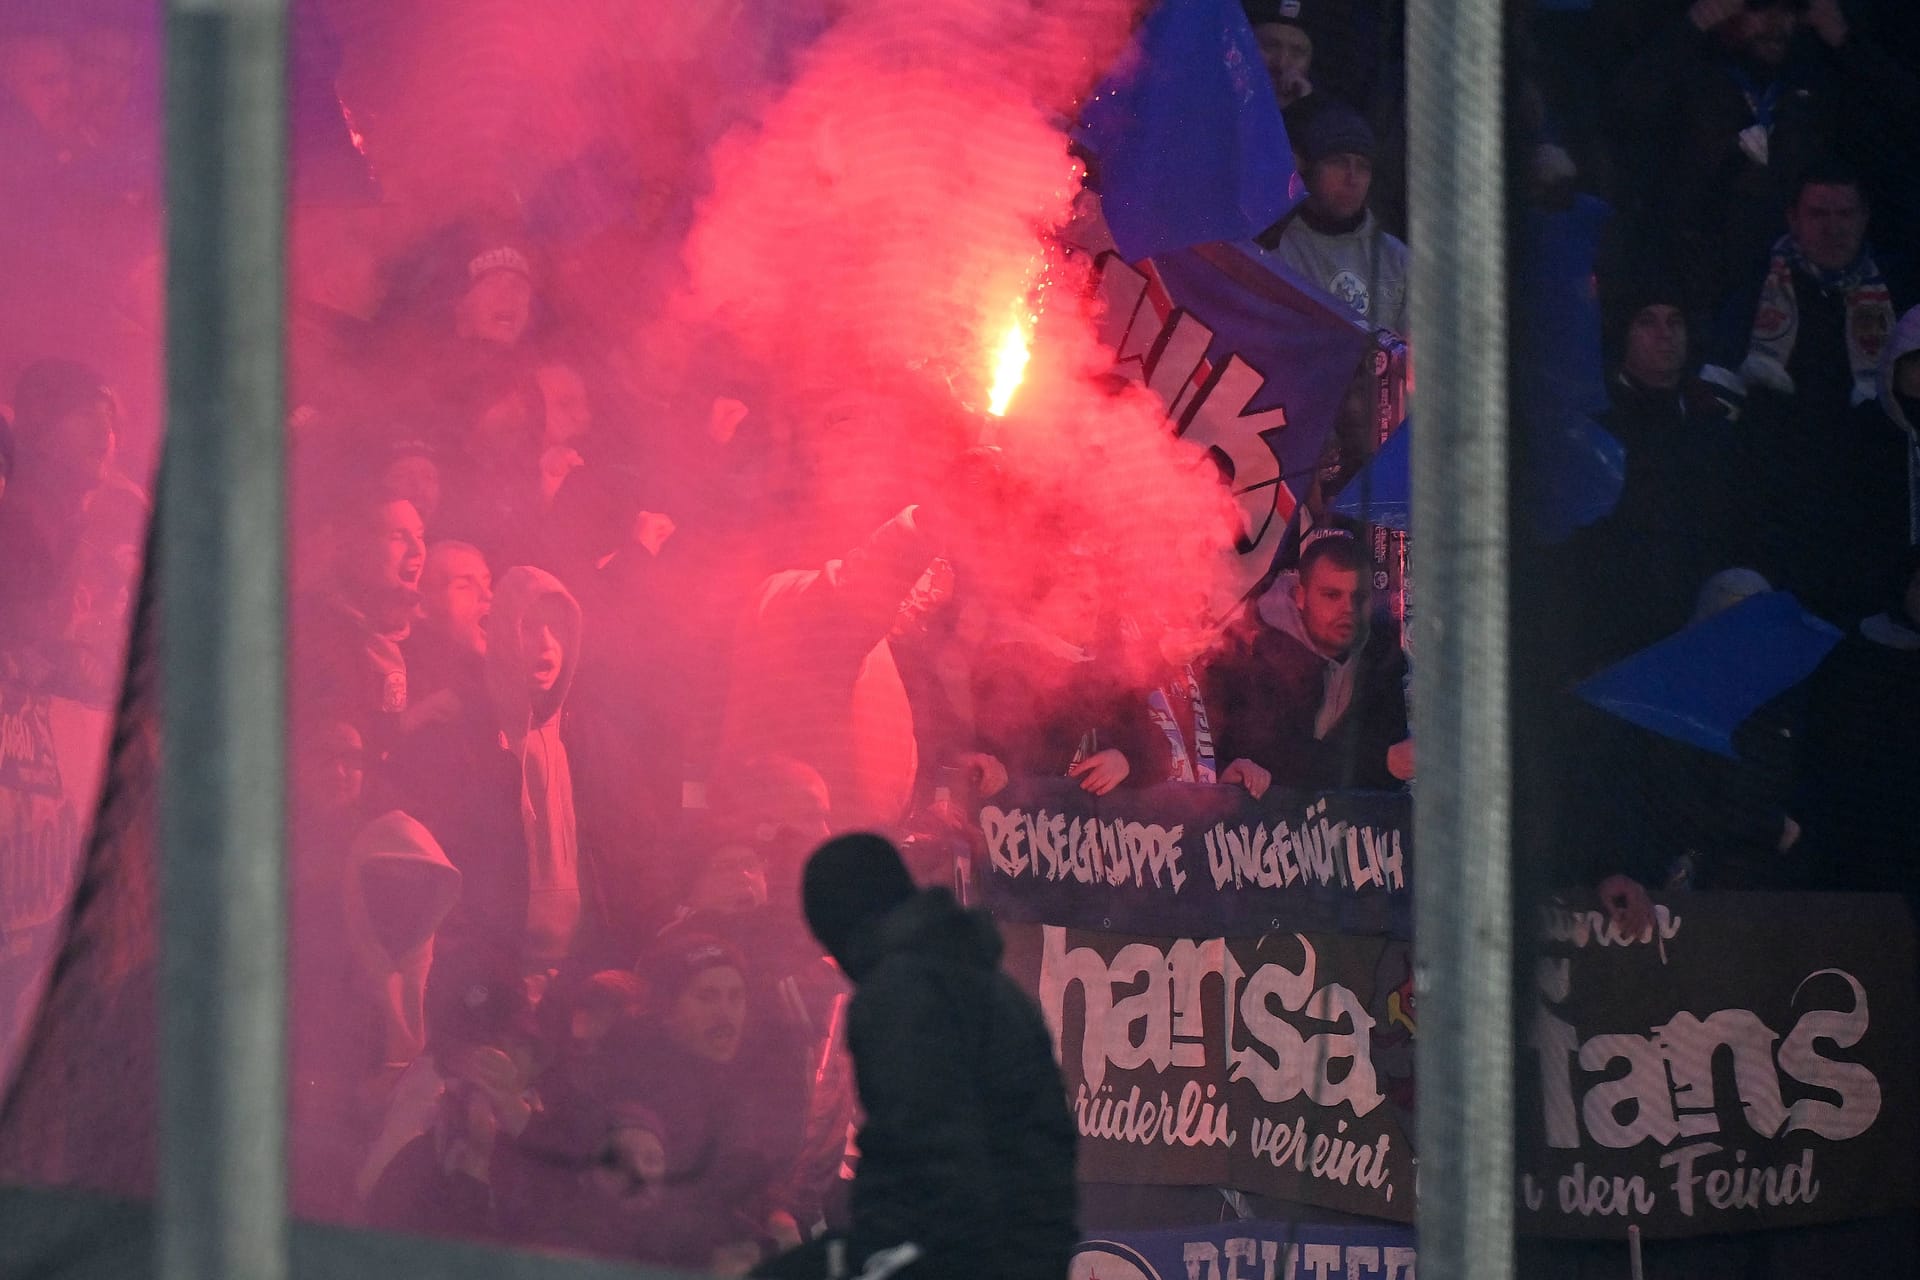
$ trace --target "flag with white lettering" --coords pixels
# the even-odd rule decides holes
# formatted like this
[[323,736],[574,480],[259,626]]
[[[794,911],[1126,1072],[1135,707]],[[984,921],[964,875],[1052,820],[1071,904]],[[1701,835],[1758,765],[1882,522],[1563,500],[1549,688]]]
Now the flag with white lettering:
[[1072,249],[1093,260],[1102,342],[1115,353],[1116,372],[1149,388],[1165,403],[1171,431],[1212,454],[1240,507],[1245,522],[1228,584],[1244,597],[1269,575],[1300,497],[1319,465],[1349,387],[1377,340],[1356,315],[1229,243],[1210,244],[1163,254],[1131,266],[1114,248],[1096,201],[1089,200],[1065,238]]
[[1412,799],[1404,794],[1361,792],[1306,793],[1271,789],[1257,802],[1240,786],[1173,783],[1093,797],[1071,779],[1021,778],[981,807],[976,821],[983,853],[977,876],[986,903],[999,919],[1125,932],[1250,937],[1281,930],[1410,936],[1412,889]]
[[1258,938],[1173,939],[1075,931],[1044,925],[1007,927],[1005,969],[1038,1001],[1053,1033],[1080,1139],[1079,1174],[1086,1181],[1146,1185],[1220,1185],[1349,1213],[1407,1222],[1414,1214],[1412,1124],[1415,1015],[1411,958],[1405,941],[1281,932]]
[[1901,899],[1889,895],[1677,895],[1658,904],[1654,927],[1629,941],[1596,910],[1555,907],[1544,913],[1542,951],[1524,1053],[1516,1063],[1520,1126],[1518,1226],[1532,1234],[1622,1238],[1631,1224],[1650,1236],[1678,1236],[1804,1225],[1900,1212],[1916,1203],[1914,928]]

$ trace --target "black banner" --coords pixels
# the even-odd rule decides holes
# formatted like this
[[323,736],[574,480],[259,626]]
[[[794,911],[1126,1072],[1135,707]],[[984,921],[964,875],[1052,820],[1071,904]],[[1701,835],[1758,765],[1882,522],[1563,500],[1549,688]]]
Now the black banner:
[[1411,1135],[1413,1007],[1411,965],[1407,943],[1393,939],[1291,934],[1196,941],[1086,933],[1048,925],[1007,927],[1006,968],[1039,1002],[1053,1031],[1080,1135],[1080,1176],[1088,1181],[1140,1184],[1222,1185],[1342,1211],[1405,1222],[1415,1213]]
[[1631,1224],[1651,1236],[1675,1236],[1821,1223],[1901,1211],[1915,1203],[1914,927],[1900,899],[1880,896],[1725,894],[1675,897],[1659,907],[1656,927],[1641,939],[1625,940],[1597,911],[1549,910],[1530,1032],[1516,1065],[1520,1101],[1519,1228],[1532,1234],[1623,1237]]
[[980,809],[979,828],[986,851],[981,874],[986,904],[1003,920],[1146,934],[1239,937],[1282,931],[1411,935],[1411,798],[1403,794],[1350,792],[1321,795],[1272,791],[1256,802],[1240,786],[1171,784],[1095,798],[1070,780],[1020,779]]

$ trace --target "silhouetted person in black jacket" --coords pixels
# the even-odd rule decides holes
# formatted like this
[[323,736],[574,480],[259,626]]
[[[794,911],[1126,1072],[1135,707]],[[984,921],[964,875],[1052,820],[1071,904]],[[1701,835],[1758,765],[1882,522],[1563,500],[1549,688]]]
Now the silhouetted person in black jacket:
[[856,834],[832,840],[813,855],[804,874],[803,895],[808,924],[858,987],[849,1011],[848,1040],[866,1120],[858,1135],[860,1161],[851,1192],[851,1229],[773,1259],[756,1276],[920,1279],[994,1277],[998,1280],[1063,1280],[1076,1239],[1075,1134],[1049,1033],[1035,1004],[998,968],[1002,941],[986,916],[962,909],[944,888],[917,892],[895,848],[879,836]]

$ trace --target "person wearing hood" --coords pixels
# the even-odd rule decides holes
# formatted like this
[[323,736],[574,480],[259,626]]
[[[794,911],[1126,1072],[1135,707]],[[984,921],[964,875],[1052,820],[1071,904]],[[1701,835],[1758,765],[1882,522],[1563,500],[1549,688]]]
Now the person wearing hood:
[[342,1193],[396,1079],[426,1047],[424,994],[437,930],[459,896],[461,878],[429,831],[406,813],[391,811],[366,824],[349,844],[338,893],[309,891],[296,899],[304,926],[296,933],[294,1047],[296,1139],[303,1151],[295,1166],[314,1189],[296,1188],[297,1199],[309,1209]]
[[1801,748],[1801,788],[1806,797],[1808,856],[1818,889],[1903,893],[1911,909],[1920,908],[1920,716],[1914,713],[1920,706],[1920,548],[1910,548],[1894,562],[1883,596],[1885,610],[1867,618],[1834,649],[1806,685],[1807,725]]
[[547,972],[573,953],[586,901],[575,817],[572,772],[563,730],[563,715],[580,656],[582,627],[580,607],[555,577],[522,565],[508,571],[495,586],[488,623],[484,699],[460,707],[457,714],[420,727],[397,748],[386,780],[395,800],[433,831],[466,882],[461,903],[448,922],[448,930],[463,937],[517,941],[530,973]]
[[992,1276],[1002,1280],[1061,1280],[1076,1242],[1075,1132],[1050,1034],[1037,1006],[998,968],[1003,944],[987,916],[962,909],[946,889],[916,890],[896,848],[882,837],[863,833],[835,838],[813,854],[803,876],[803,902],[809,925],[857,988],[849,1011],[847,1041],[866,1118],[857,1135],[860,1159],[851,1190],[849,1231],[813,1241],[762,1266],[755,1275],[784,1277],[897,1276],[907,1280]]
[[1290,271],[1338,299],[1373,327],[1407,334],[1408,246],[1384,230],[1368,207],[1376,148],[1374,132],[1364,117],[1345,105],[1330,103],[1313,114],[1299,138],[1300,170],[1310,194],[1291,214],[1258,237],[1259,248]]
[[1351,534],[1333,527],[1308,540],[1295,575],[1285,575],[1229,633],[1206,671],[1207,705],[1221,709],[1217,748],[1223,758],[1251,760],[1269,773],[1274,786],[1312,790],[1343,788],[1394,790],[1414,775],[1406,701],[1407,661],[1392,630],[1367,617],[1365,582],[1369,569],[1363,549]]

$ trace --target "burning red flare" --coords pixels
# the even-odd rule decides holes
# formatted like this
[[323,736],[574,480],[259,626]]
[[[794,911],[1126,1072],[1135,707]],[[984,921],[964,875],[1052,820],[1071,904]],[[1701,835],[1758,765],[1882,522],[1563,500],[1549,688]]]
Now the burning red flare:
[[1017,316],[1011,322],[995,354],[993,378],[988,407],[989,413],[995,416],[1004,416],[1014,395],[1022,381],[1029,360],[1031,336],[1030,321]]

